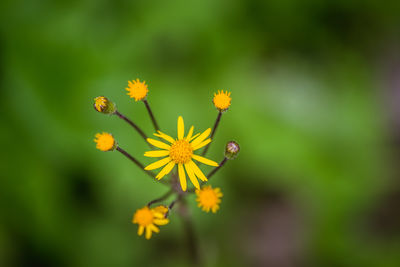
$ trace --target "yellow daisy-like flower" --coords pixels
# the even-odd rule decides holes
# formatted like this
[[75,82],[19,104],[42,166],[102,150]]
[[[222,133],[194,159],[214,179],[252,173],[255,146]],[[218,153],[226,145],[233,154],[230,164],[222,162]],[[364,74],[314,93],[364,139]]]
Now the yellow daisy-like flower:
[[165,214],[156,209],[150,209],[150,208],[146,206],[141,209],[138,209],[135,213],[132,220],[132,223],[140,225],[139,226],[138,231],[138,235],[141,236],[146,230],[145,237],[146,239],[150,239],[152,235],[152,232],[159,233],[159,228],[156,226],[159,226],[166,225],[169,221],[170,220],[165,218]]
[[129,92],[127,93],[130,97],[135,99],[135,101],[144,100],[147,95],[148,91],[148,87],[145,83],[145,81],[141,82],[140,81],[139,79],[135,79],[137,80],[128,81],[128,87],[125,89]]
[[199,183],[197,179],[198,178],[202,181],[207,181],[206,177],[193,160],[193,159],[202,163],[212,166],[219,166],[216,162],[205,158],[201,156],[193,154],[193,152],[205,146],[211,142],[211,138],[208,138],[211,132],[210,128],[200,134],[193,135],[194,126],[191,127],[187,136],[184,136],[184,123],[183,118],[179,115],[177,130],[179,138],[175,139],[159,131],[153,135],[163,139],[170,143],[169,144],[149,138],[146,140],[152,145],[163,150],[146,151],[144,156],[151,157],[166,157],[145,167],[145,170],[151,170],[159,168],[166,165],[158,174],[156,177],[159,180],[172,171],[175,165],[178,165],[178,171],[181,187],[183,191],[186,191],[187,185],[185,170],[188,175],[190,180],[195,187],[199,189],[200,187]]
[[201,189],[196,189],[196,192],[195,192],[197,196],[196,200],[198,203],[198,207],[201,207],[203,211],[208,212],[211,210],[214,214],[219,208],[219,204],[222,200],[220,199],[223,195],[219,188],[214,188],[214,189],[210,186],[206,186]]
[[104,133],[97,133],[94,140],[96,143],[96,148],[102,151],[111,151],[115,149],[117,145],[117,144],[114,138],[111,134],[103,132]]
[[231,93],[227,91],[225,92],[218,90],[218,93],[214,93],[213,101],[214,105],[218,110],[223,111],[227,110],[230,107],[231,103],[231,96],[230,98]]

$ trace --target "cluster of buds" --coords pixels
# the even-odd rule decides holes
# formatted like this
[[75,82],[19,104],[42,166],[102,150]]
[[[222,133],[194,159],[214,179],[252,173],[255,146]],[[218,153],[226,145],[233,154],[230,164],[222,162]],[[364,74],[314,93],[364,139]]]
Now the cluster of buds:
[[[210,179],[227,161],[235,158],[240,150],[239,144],[234,141],[230,141],[226,145],[223,159],[218,163],[205,157],[219,124],[223,113],[227,111],[231,104],[230,92],[219,91],[214,95],[212,102],[219,112],[213,127],[202,132],[195,134],[193,125],[186,132],[183,117],[179,116],[177,122],[177,137],[174,138],[161,131],[147,100],[148,88],[147,84],[138,79],[128,82],[127,94],[136,101],[140,101],[144,103],[156,132],[153,134],[157,139],[150,138],[143,132],[139,126],[118,111],[115,104],[104,96],[94,98],[94,107],[97,112],[110,115],[115,115],[125,121],[134,128],[152,150],[144,152],[144,156],[152,158],[162,158],[145,166],[133,156],[119,146],[112,134],[104,132],[95,135],[96,148],[102,151],[118,151],[134,163],[155,181],[169,188],[164,195],[149,202],[143,208],[137,209],[133,216],[132,222],[138,225],[138,235],[145,233],[145,238],[150,239],[153,233],[159,233],[159,227],[169,223],[169,217],[173,208],[177,204],[182,206],[186,205],[185,198],[195,193],[198,205],[203,211],[215,213],[219,208],[223,194],[219,188],[214,188],[208,184]],[[206,176],[197,164],[213,166],[213,170]],[[174,195],[174,200],[168,205],[161,204]],[[162,168],[156,175],[152,170]],[[201,155],[196,154],[198,150],[202,150]],[[188,186],[188,179],[194,187]],[[171,172],[175,167],[178,172]],[[152,206],[158,203],[156,207]]]

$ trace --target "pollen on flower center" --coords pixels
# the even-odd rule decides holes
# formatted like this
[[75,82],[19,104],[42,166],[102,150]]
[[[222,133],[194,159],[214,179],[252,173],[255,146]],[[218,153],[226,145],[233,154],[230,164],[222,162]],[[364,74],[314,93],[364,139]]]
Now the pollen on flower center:
[[189,162],[193,154],[193,150],[190,144],[187,140],[177,140],[171,145],[170,152],[170,156],[173,161],[178,164],[183,164]]
[[213,190],[204,190],[200,196],[199,196],[201,203],[205,206],[212,206],[218,203],[218,198],[216,194]]
[[134,218],[134,222],[140,225],[145,226],[152,224],[153,222],[154,217],[153,214],[149,208],[142,208],[144,209],[140,209],[135,213]]

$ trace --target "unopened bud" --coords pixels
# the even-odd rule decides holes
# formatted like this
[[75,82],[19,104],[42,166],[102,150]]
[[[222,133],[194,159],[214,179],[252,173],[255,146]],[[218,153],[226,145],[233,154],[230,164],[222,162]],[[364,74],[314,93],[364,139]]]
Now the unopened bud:
[[94,107],[96,111],[106,114],[114,114],[116,111],[116,107],[114,103],[110,101],[105,97],[103,96],[99,96],[94,99]]
[[231,141],[227,143],[225,151],[225,157],[228,159],[232,159],[236,158],[238,153],[239,153],[240,149],[240,147],[238,143],[234,141]]

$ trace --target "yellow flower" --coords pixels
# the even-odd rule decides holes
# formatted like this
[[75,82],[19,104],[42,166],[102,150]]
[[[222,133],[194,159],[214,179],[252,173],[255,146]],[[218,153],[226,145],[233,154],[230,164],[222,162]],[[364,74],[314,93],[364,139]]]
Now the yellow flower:
[[213,213],[217,213],[216,212],[219,208],[219,204],[222,200],[220,199],[223,195],[219,188],[214,188],[214,189],[210,186],[206,186],[201,189],[196,189],[196,193],[197,197],[196,200],[198,203],[198,207],[201,207],[203,211],[209,212],[211,208]]
[[220,111],[224,111],[228,109],[230,107],[231,103],[231,99],[230,95],[231,93],[227,91],[225,92],[218,90],[218,93],[214,93],[214,95],[213,102],[215,107]]
[[103,132],[104,133],[97,133],[94,140],[96,143],[96,148],[102,151],[111,151],[115,149],[117,145],[117,144],[115,140],[111,134]]
[[211,129],[209,128],[201,134],[193,135],[194,126],[191,127],[187,136],[184,136],[184,123],[183,118],[179,115],[177,129],[178,137],[176,140],[160,131],[154,135],[163,139],[170,143],[170,144],[163,143],[163,142],[148,138],[147,141],[154,146],[163,150],[146,151],[144,155],[148,157],[166,157],[145,167],[145,170],[151,170],[159,168],[166,165],[158,174],[156,177],[159,180],[172,171],[175,165],[178,165],[178,171],[181,187],[183,191],[186,191],[187,185],[185,169],[192,183],[196,188],[200,188],[199,183],[196,177],[203,181],[207,181],[206,177],[193,160],[193,159],[202,163],[212,166],[219,166],[216,162],[194,154],[193,152],[205,146],[211,142],[211,138],[206,138],[210,135]]
[[152,235],[152,232],[158,233],[160,229],[156,226],[166,225],[169,221],[169,220],[165,218],[165,214],[156,209],[159,208],[151,209],[150,208],[146,206],[141,209],[138,209],[135,213],[132,220],[132,223],[140,225],[139,226],[138,230],[138,234],[140,237],[143,233],[145,229],[146,230],[145,237],[146,239],[150,239]]
[[139,79],[135,79],[137,80],[128,81],[128,87],[125,89],[129,92],[127,93],[130,97],[135,99],[135,101],[142,100],[147,96],[148,91],[148,87],[145,83],[145,81],[141,82],[140,81]]

